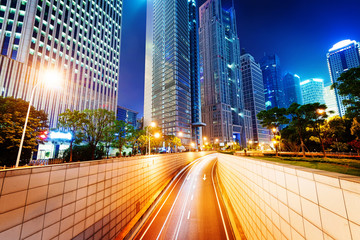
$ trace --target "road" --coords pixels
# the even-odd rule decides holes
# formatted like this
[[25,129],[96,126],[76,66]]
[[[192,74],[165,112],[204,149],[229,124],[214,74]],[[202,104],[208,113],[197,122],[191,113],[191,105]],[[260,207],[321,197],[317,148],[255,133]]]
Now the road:
[[217,158],[213,155],[208,155],[196,161],[181,173],[177,179],[168,187],[157,206],[151,214],[137,234],[134,239],[165,239],[167,240],[174,239],[234,239],[228,218],[220,195],[215,187],[214,176],[214,168]]

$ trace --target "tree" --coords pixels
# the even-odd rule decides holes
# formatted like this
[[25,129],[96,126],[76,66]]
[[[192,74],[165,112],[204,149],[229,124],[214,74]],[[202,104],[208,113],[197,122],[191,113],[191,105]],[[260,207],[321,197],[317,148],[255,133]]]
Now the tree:
[[76,110],[72,111],[71,112],[68,108],[65,112],[60,114],[59,117],[59,128],[63,128],[67,130],[72,134],[72,138],[70,141],[70,146],[69,161],[72,162],[73,158],[73,152],[72,154],[73,147],[73,143],[79,143],[83,137],[83,133],[81,131],[83,122],[85,121],[85,113]]
[[339,94],[348,98],[344,100],[343,99],[343,104],[348,106],[347,107],[346,114],[349,118],[359,117],[360,115],[360,90],[359,92],[360,86],[360,66],[356,68],[352,68],[347,71],[342,73],[335,83],[333,83],[332,88],[336,88],[337,89]]
[[312,103],[314,104],[307,104],[307,113],[309,120],[309,127],[311,132],[316,136],[319,141],[324,157],[326,157],[326,153],[324,144],[324,140],[326,133],[326,131],[324,131],[324,123],[325,123],[328,116],[326,112],[327,106],[324,104],[316,103]]
[[97,109],[93,110],[84,110],[83,112],[85,116],[82,122],[83,141],[87,142],[91,150],[91,159],[94,159],[95,155],[95,151],[97,146],[99,142],[103,141],[106,133],[106,128],[110,125],[115,121],[115,113],[111,111],[104,109]]
[[133,131],[133,126],[121,120],[116,120],[114,123],[114,133],[117,135],[114,141],[114,145],[118,148],[120,153],[122,152],[122,148],[126,145],[128,136],[128,133]]
[[167,135],[164,137],[165,143],[166,146],[170,146],[171,149],[176,148],[182,146],[181,139],[173,135]]
[[307,132],[307,129],[313,120],[316,113],[316,109],[314,104],[298,105],[300,104],[295,103],[291,104],[286,113],[290,116],[291,120],[289,124],[289,126],[295,130],[298,135],[300,142],[301,149],[303,154],[303,157],[306,157],[305,150],[305,146],[304,142],[305,136]]
[[356,137],[357,140],[360,140],[360,121],[356,118],[354,118],[352,122],[352,125],[350,131],[351,129],[351,134]]
[[[0,96],[0,153],[0,165],[14,165],[19,148],[23,129],[29,103],[21,99],[16,99],[12,97],[7,97],[5,98]],[[39,137],[40,133],[48,128],[47,121],[47,114],[41,110],[36,110],[32,105],[26,129],[21,159],[29,159],[32,152],[41,140]]]
[[[271,130],[280,128],[280,126],[288,123],[289,121],[287,117],[286,116],[286,109],[284,108],[280,108],[274,107],[274,108],[267,110],[260,111],[257,115],[257,117],[260,121],[260,125],[261,123],[263,127],[269,128],[267,129]],[[276,131],[273,131],[274,135],[274,139],[276,142]],[[278,156],[278,149],[276,145],[275,150],[276,148],[276,156]]]

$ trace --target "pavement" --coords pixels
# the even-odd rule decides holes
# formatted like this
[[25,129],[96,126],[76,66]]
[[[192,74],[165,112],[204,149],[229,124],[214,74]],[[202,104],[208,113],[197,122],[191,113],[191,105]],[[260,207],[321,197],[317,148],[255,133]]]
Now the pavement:
[[221,197],[214,181],[214,170],[217,159],[215,155],[208,155],[196,161],[180,174],[178,178],[174,181],[170,185],[162,196],[157,206],[152,212],[134,238],[135,239],[164,239],[168,240],[173,239],[234,239],[229,220]]

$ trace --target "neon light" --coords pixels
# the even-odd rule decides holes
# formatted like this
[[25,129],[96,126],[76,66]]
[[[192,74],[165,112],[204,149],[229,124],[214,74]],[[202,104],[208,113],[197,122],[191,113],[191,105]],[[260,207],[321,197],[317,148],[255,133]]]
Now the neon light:
[[49,137],[51,139],[59,139],[70,140],[72,139],[72,135],[71,133],[55,132],[50,132]]

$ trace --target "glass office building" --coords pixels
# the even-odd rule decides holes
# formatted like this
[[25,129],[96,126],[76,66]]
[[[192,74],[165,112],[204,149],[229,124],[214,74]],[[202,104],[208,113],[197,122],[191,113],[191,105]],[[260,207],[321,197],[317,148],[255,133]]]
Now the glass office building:
[[132,110],[119,106],[117,107],[116,120],[121,121],[123,121],[131,125],[132,125],[136,130],[138,126],[137,118],[138,112]]
[[75,110],[104,108],[115,112],[117,104],[121,32],[122,0],[105,1],[101,0],[74,0],[70,1],[50,0],[20,0],[16,1],[0,0],[0,86],[1,96],[11,96],[29,101],[32,90],[37,82],[42,79],[45,71],[50,69],[57,71],[64,82],[62,89],[56,91],[48,89],[42,84],[36,89],[33,104],[36,108],[44,110],[48,115],[51,128],[56,126],[58,115],[68,109]]
[[244,105],[245,109],[249,110],[251,114],[251,121],[253,134],[251,139],[256,145],[262,143],[269,143],[270,139],[269,130],[261,126],[260,122],[257,118],[257,114],[261,111],[266,110],[265,105],[264,87],[263,82],[262,72],[259,64],[255,60],[253,56],[247,53],[241,56],[241,64],[243,85]]
[[240,52],[240,45],[236,27],[236,19],[234,7],[227,10],[223,10],[220,0],[209,0],[200,7],[200,39],[199,43],[200,47],[200,74],[202,101],[202,118],[206,126],[203,130],[203,135],[207,137],[212,142],[226,143],[235,140],[246,146],[246,136],[251,136],[245,132],[249,130],[245,122],[245,118],[243,102],[241,73]]
[[151,121],[155,121],[162,129],[164,135],[178,135],[182,131],[182,143],[186,146],[190,146],[191,142],[195,141],[197,147],[200,143],[201,137],[201,132],[200,128],[203,124],[201,123],[200,114],[201,108],[200,104],[198,68],[197,21],[196,0],[148,0],[147,20],[145,83],[144,120],[145,127],[149,125]]
[[[336,82],[342,73],[352,68],[359,67],[360,65],[360,50],[359,43],[355,41],[351,40],[346,40],[339,42],[332,47],[327,54],[327,58],[328,66],[332,83]],[[335,93],[338,107],[338,111],[340,116],[344,116],[346,111],[346,106],[341,102],[348,97],[338,95],[337,89],[335,89]]]
[[288,108],[292,103],[298,103],[298,104],[302,105],[302,98],[300,86],[300,78],[297,74],[287,73],[283,78],[284,91],[285,101],[284,107]]
[[266,105],[266,110],[276,107],[280,108],[285,107],[285,100],[284,102],[285,95],[284,95],[282,78],[280,61],[278,56],[275,54],[273,55],[266,55],[259,61],[263,76],[264,89]]
[[303,104],[307,104],[316,103],[325,104],[324,95],[324,81],[325,80],[321,79],[312,78],[312,79],[305,80],[300,83],[301,90],[303,99]]

